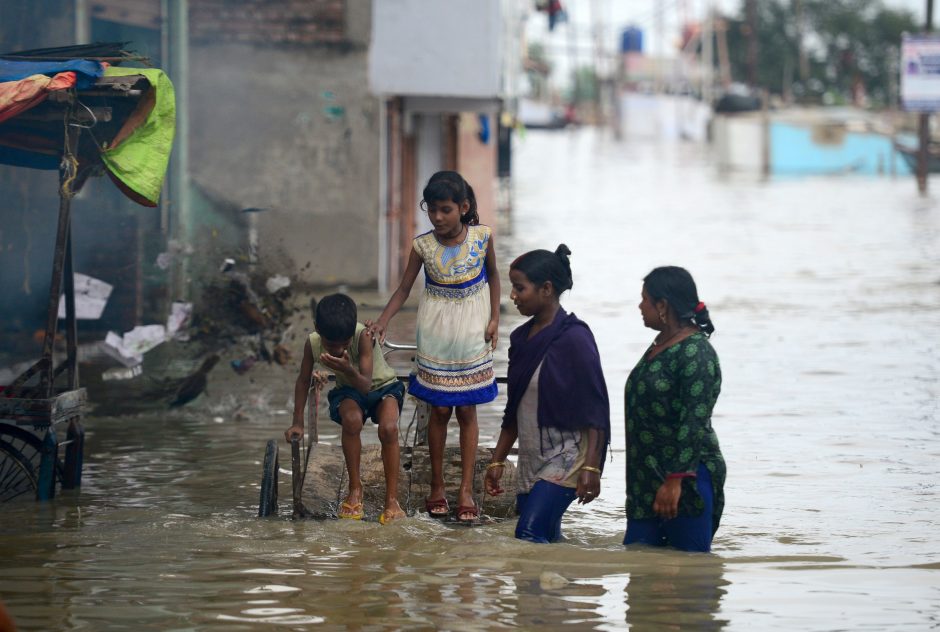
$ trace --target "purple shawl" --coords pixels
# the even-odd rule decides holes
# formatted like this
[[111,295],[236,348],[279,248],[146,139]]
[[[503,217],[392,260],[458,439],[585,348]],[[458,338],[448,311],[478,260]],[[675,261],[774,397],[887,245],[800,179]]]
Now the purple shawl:
[[601,432],[602,458],[610,439],[610,411],[608,393],[595,340],[587,324],[560,307],[552,323],[527,340],[535,319],[531,319],[510,333],[508,377],[508,397],[502,427],[515,425],[518,406],[537,368],[541,365],[538,387],[538,426],[571,431],[594,427]]

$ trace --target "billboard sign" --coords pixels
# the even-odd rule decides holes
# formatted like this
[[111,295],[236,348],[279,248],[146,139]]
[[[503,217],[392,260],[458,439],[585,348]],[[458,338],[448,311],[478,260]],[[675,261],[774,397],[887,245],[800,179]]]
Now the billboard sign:
[[914,35],[904,34],[902,39],[900,72],[901,76],[901,102],[903,110],[919,112],[933,112],[940,111],[940,35]]

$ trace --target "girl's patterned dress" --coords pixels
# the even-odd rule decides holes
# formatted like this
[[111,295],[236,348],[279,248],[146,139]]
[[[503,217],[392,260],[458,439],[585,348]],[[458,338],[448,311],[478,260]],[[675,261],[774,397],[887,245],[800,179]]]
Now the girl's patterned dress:
[[[723,488],[727,469],[711,422],[712,411],[721,389],[721,372],[717,355],[704,333],[696,333],[662,352],[649,361],[645,353],[628,378],[625,388],[625,411],[628,453],[627,460],[627,517],[631,519],[651,519],[656,517],[653,506],[657,491],[668,475],[695,473],[701,463],[706,466],[711,476],[714,494],[713,509],[713,532],[717,530],[724,504]],[[678,508],[680,516],[700,516],[703,510],[704,503],[696,487],[694,478],[684,478]]]
[[417,316],[417,336],[416,373],[411,376],[409,393],[433,405],[446,406],[473,405],[492,401],[497,394],[490,343],[483,338],[491,315],[490,299],[485,262],[491,231],[486,225],[468,226],[464,242],[455,246],[443,246],[431,231],[414,239],[413,247],[423,261],[426,281]]

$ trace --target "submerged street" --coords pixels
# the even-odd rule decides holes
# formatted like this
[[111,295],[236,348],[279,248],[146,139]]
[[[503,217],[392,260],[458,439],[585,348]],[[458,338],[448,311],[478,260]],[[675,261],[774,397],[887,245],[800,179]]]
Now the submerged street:
[[[592,327],[600,349],[612,405],[613,441],[599,500],[584,508],[573,506],[563,522],[565,544],[536,545],[514,540],[512,522],[470,529],[448,527],[420,515],[386,527],[374,522],[290,520],[289,450],[282,441],[281,516],[256,518],[264,443],[287,428],[296,366],[260,365],[236,377],[225,356],[210,375],[209,394],[183,409],[159,414],[88,418],[83,488],[43,504],[27,500],[4,505],[0,527],[0,594],[23,630],[181,630],[333,629],[375,626],[462,629],[525,628],[688,629],[908,629],[934,626],[940,602],[940,545],[935,535],[940,509],[937,464],[940,457],[940,182],[931,182],[934,198],[919,199],[912,178],[827,177],[769,181],[717,174],[705,145],[615,141],[604,131],[531,132],[514,142],[513,209],[495,228],[503,279],[514,256],[534,248],[570,247],[575,288],[561,302]],[[713,420],[728,467],[725,514],[710,555],[625,548],[623,384],[652,338],[637,310],[643,276],[659,264],[689,268],[717,327],[712,340],[722,363],[723,387]],[[510,331],[520,323],[504,281],[498,372],[503,374]],[[481,445],[494,445],[503,397],[481,411]],[[414,313],[403,311],[392,324],[389,338],[408,339]],[[356,295],[366,306],[359,318],[371,318],[387,297]],[[320,440],[338,442],[337,430],[321,413]],[[375,443],[373,427],[362,434]]]

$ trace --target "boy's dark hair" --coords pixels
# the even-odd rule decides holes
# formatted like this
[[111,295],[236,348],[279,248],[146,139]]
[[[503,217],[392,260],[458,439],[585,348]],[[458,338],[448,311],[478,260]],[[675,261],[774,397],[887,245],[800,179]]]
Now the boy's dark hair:
[[357,323],[357,308],[355,303],[348,295],[336,293],[324,297],[317,303],[314,320],[317,331],[323,339],[333,342],[345,341],[353,337]]
[[424,204],[431,204],[442,201],[450,201],[460,205],[466,199],[469,204],[468,212],[461,216],[461,222],[470,225],[475,225],[479,223],[479,216],[477,210],[477,203],[474,191],[468,182],[458,173],[454,171],[439,171],[432,175],[422,192]]

